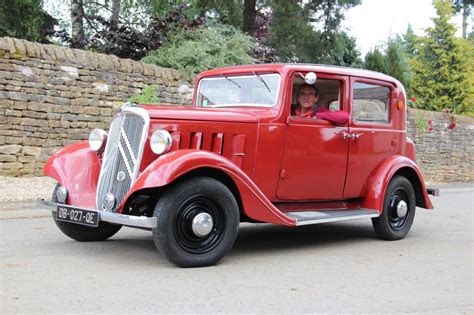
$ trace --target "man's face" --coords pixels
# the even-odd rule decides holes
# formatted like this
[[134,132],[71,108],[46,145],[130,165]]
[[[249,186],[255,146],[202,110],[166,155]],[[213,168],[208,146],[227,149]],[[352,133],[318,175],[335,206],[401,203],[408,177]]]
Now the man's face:
[[318,99],[319,98],[315,95],[315,91],[312,87],[305,86],[300,89],[300,91],[297,100],[300,103],[301,107],[308,109],[312,107]]

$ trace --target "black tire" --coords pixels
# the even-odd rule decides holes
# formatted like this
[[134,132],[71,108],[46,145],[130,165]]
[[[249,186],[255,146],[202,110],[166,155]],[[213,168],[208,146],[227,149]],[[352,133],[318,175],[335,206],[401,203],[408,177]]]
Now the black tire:
[[[62,233],[71,238],[78,241],[85,242],[99,241],[103,241],[111,237],[117,233],[121,229],[122,225],[116,225],[105,222],[99,222],[98,228],[80,225],[57,220],[54,211],[53,213],[53,218],[55,223]],[[59,186],[57,184],[53,193],[52,201],[57,203],[56,191]]]
[[[157,226],[153,231],[153,236],[156,247],[169,261],[181,267],[199,267],[212,265],[218,262],[232,247],[237,236],[239,223],[239,214],[238,205],[231,191],[223,184],[215,179],[204,177],[197,177],[176,183],[167,190],[158,201],[153,214],[157,219]],[[193,228],[193,220],[201,214],[212,219],[212,229],[201,236],[197,235]]]
[[[414,190],[409,180],[402,176],[394,176],[391,180],[387,188],[385,195],[383,207],[383,211],[380,217],[372,219],[373,226],[376,233],[381,239],[388,240],[396,240],[403,239],[408,233],[412,225],[415,215],[416,199]],[[406,213],[404,216],[399,214],[398,206],[402,208],[406,203]]]

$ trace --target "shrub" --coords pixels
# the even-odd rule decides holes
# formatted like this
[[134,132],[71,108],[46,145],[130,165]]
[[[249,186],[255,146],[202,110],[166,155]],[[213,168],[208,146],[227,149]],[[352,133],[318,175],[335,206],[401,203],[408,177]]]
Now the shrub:
[[190,79],[196,74],[202,71],[214,68],[242,64],[250,64],[256,62],[250,55],[254,48],[254,44],[250,38],[231,26],[223,25],[220,25],[211,27],[201,28],[189,31],[182,31],[177,33],[172,36],[163,44],[161,48],[151,52],[141,61],[154,64],[164,67],[174,68],[180,71],[186,79]]

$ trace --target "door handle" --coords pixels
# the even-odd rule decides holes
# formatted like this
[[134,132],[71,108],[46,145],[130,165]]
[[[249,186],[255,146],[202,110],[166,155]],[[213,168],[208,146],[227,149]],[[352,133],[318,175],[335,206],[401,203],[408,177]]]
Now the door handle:
[[343,138],[345,140],[349,139],[351,136],[351,134],[350,133],[342,132]]
[[360,138],[363,134],[364,133],[357,134],[353,133],[355,134],[351,134],[352,139],[356,139]]

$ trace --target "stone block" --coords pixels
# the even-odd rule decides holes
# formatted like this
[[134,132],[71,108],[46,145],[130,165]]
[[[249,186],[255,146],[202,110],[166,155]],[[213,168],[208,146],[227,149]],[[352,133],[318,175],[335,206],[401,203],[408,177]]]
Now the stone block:
[[22,150],[21,152],[26,155],[35,156],[39,156],[41,152],[41,148],[40,147],[28,146],[23,146]]
[[70,122],[66,120],[60,120],[61,126],[63,128],[69,128],[70,124]]
[[38,48],[36,43],[25,41],[25,45],[26,51],[27,56],[33,58],[40,57],[39,52],[39,48]]
[[0,145],[4,145],[6,142],[6,137],[4,136],[0,136]]
[[75,114],[80,114],[84,113],[84,107],[82,106],[71,106],[69,107],[70,113]]
[[8,144],[21,144],[22,142],[22,137],[20,136],[21,137],[15,136],[17,137],[13,136],[6,136],[5,139],[5,143]]
[[[3,168],[2,173],[4,176],[15,177],[20,175],[20,170],[18,169],[8,169],[4,167]],[[3,163],[4,165],[7,163]]]
[[23,110],[27,109],[27,102],[17,101],[13,102],[13,104],[12,109],[21,110]]
[[19,92],[15,92],[11,91],[13,92],[9,92],[9,98],[16,101],[21,101],[25,102],[28,101],[28,95],[25,93]]
[[27,106],[28,110],[33,111],[48,113],[52,111],[52,104],[39,102],[28,102]]
[[20,117],[22,116],[22,111],[6,109],[5,111],[5,115],[7,116]]
[[61,125],[59,121],[60,120],[48,120],[48,126],[52,128],[57,128],[61,126]]
[[36,157],[32,156],[20,156],[22,157],[18,157],[18,162],[25,163],[31,163],[36,161]]
[[22,150],[22,146],[21,145],[17,145],[13,144],[11,145],[6,145],[0,146],[0,154],[6,154],[4,155],[10,154],[14,154],[18,153]]
[[52,105],[52,107],[51,109],[53,113],[68,113],[69,111],[69,106],[57,105]]
[[22,111],[23,117],[27,117],[39,119],[43,119],[47,117],[47,113],[42,112],[30,111]]
[[13,38],[13,40],[15,51],[15,55],[18,55],[22,57],[26,57],[27,55],[26,51],[26,47],[24,43],[26,41],[19,39]]
[[[48,112],[47,115],[47,119],[50,120],[59,120],[61,117],[61,115],[57,113]],[[51,109],[52,111],[52,106]]]
[[112,109],[110,108],[101,108],[100,111],[100,116],[105,116],[107,117],[112,116]]
[[98,107],[85,107],[83,111],[83,113],[90,115],[98,115],[100,113],[101,109]]
[[3,165],[3,169],[6,170],[18,170],[22,168],[23,164],[19,162],[4,162]]
[[100,122],[90,122],[86,124],[88,125],[87,126],[91,129],[99,128],[103,128],[103,126],[104,124]]
[[69,114],[65,114],[63,117],[63,119],[64,119],[68,121],[77,121],[78,119],[78,115]]
[[0,162],[13,162],[17,161],[17,157],[14,155],[4,155],[0,153]]

